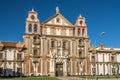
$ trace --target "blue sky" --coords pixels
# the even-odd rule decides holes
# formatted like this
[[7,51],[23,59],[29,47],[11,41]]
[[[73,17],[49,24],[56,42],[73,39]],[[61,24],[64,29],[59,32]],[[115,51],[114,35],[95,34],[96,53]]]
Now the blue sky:
[[106,35],[100,37],[97,42],[96,45],[98,45],[101,43],[105,44],[106,47],[120,47],[120,25],[120,0],[0,0],[0,40],[5,41],[23,41],[23,39],[22,37],[25,31],[25,23],[27,16],[28,10],[29,12],[32,8],[32,7],[38,12],[40,21],[41,23],[43,22],[55,14],[55,10],[56,6],[59,6],[60,11],[62,15],[66,18],[73,24],[75,24],[76,19],[80,14],[86,18],[86,22],[88,27],[88,34],[91,41],[91,45],[92,45],[96,37],[102,32],[106,32]]

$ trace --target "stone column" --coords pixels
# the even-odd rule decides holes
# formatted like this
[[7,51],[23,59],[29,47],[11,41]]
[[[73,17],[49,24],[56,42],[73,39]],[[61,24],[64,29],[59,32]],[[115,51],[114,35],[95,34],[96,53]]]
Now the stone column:
[[67,76],[67,59],[65,59],[64,66],[64,76]]
[[70,40],[70,55],[72,55],[72,40]]
[[43,53],[43,39],[41,37],[41,54],[40,54],[42,57]]
[[51,77],[55,77],[55,59],[50,59],[50,75]]
[[61,51],[61,56],[63,56],[63,40],[61,40],[61,48],[62,46]]

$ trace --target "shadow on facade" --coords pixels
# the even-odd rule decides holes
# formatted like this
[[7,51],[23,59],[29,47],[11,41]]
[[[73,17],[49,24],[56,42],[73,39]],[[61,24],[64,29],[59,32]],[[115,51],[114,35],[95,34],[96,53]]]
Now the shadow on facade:
[[23,74],[21,69],[20,69],[16,72],[12,70],[14,69],[3,69],[3,71],[0,71],[0,77],[24,77],[24,74]]

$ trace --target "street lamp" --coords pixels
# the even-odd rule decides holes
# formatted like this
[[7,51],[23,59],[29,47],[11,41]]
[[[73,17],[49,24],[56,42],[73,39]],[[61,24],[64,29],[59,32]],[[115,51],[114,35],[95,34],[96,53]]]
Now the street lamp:
[[97,67],[96,64],[96,43],[97,41],[100,37],[101,36],[105,35],[105,32],[101,32],[103,33],[99,33],[101,34],[97,36],[95,40],[93,46],[94,44],[95,49],[94,47],[94,50],[95,62],[94,60],[95,68],[95,79],[97,80],[97,78],[96,74],[97,76],[96,71],[97,71],[96,68]]

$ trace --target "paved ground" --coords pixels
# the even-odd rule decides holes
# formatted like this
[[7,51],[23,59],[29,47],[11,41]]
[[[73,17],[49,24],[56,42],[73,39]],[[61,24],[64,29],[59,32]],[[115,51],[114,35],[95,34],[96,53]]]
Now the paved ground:
[[83,79],[76,77],[57,77],[61,80],[83,80]]
[[[61,80],[96,80],[94,79],[84,79],[76,77],[57,77]],[[97,79],[100,80],[120,80],[120,79]]]

